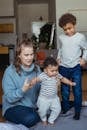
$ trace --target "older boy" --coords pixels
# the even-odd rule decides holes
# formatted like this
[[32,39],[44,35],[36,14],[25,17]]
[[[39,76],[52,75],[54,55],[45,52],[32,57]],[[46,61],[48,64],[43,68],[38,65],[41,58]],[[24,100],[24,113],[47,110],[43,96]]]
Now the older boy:
[[[81,78],[81,65],[82,67],[85,63],[87,59],[87,42],[83,34],[76,32],[76,27],[75,29],[76,23],[76,17],[73,15],[69,13],[66,13],[61,16],[59,20],[59,25],[63,30],[65,34],[60,35],[59,38],[59,42],[60,44],[58,56],[58,61],[60,65],[59,70],[60,74],[69,79],[72,79],[73,82],[76,82],[76,86],[72,88],[73,90],[74,100],[75,114],[73,118],[76,120],[78,120],[80,119],[80,115],[82,100],[82,95]],[[69,100],[70,92],[70,87],[66,84],[62,84],[61,90],[63,106],[63,113],[66,113],[70,108]]]

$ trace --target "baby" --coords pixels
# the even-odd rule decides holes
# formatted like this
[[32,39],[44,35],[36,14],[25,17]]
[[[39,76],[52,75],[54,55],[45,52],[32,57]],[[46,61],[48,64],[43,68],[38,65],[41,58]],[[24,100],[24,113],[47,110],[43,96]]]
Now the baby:
[[[64,77],[58,73],[58,64],[56,60],[52,57],[47,57],[44,62],[43,66],[44,70],[39,76],[33,79],[32,80],[30,83],[32,85],[36,84],[37,82],[41,82],[41,87],[39,95],[37,102],[38,112],[43,123],[44,124],[46,125],[48,119],[48,123],[52,124],[53,125],[55,120],[56,120],[59,115],[61,111],[61,107],[60,100],[57,94],[58,90],[58,86],[59,80],[65,84],[67,84],[71,86],[75,86],[76,85],[75,82],[73,82]],[[48,110],[50,110],[50,114],[47,120],[47,115]]]

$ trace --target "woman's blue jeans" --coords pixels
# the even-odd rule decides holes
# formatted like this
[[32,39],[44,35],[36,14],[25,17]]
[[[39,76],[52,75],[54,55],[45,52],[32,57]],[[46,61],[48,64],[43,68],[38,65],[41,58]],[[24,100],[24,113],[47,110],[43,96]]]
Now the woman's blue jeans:
[[[76,82],[76,86],[73,86],[72,88],[74,97],[74,101],[75,113],[80,112],[82,103],[82,81],[81,77],[82,77],[81,67],[78,63],[78,65],[72,68],[66,68],[62,66],[59,67],[59,73],[65,77],[73,81],[74,82]],[[67,85],[62,83],[61,88],[62,102],[62,108],[64,112],[68,111],[70,108],[70,104],[69,100],[70,94],[70,86]]]
[[30,127],[34,126],[34,125],[40,121],[40,118],[36,110],[36,109],[23,106],[19,105],[17,106],[13,106],[15,107],[10,108],[6,111],[4,116],[6,120],[10,121],[17,124],[22,124],[29,128]]

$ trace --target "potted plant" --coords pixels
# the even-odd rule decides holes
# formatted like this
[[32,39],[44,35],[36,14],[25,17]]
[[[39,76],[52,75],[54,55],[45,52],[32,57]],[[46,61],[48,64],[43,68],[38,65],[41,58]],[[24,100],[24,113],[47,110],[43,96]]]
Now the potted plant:
[[[52,49],[55,48],[55,44],[53,43],[51,47],[50,45],[50,41],[51,35],[52,24],[47,23],[47,24],[44,25],[40,30],[39,39],[39,43],[42,42],[43,42],[44,45],[46,42],[46,47],[47,49],[52,48]],[[54,42],[54,40],[52,41]]]

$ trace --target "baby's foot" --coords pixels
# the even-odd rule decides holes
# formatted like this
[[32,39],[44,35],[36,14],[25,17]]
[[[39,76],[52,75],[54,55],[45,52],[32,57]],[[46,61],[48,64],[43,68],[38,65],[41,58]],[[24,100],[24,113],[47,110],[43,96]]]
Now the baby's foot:
[[49,124],[53,126],[54,124],[54,122],[48,122]]
[[43,125],[47,126],[45,125],[47,125],[47,121],[42,121]]

